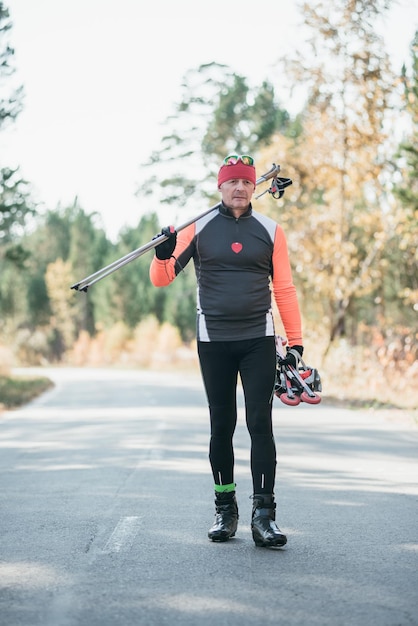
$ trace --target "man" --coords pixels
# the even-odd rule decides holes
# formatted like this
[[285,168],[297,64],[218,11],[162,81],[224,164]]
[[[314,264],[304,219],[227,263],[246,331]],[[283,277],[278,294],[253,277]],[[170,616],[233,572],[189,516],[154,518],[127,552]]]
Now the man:
[[256,186],[256,173],[253,158],[248,155],[228,155],[218,172],[218,186],[222,200],[219,207],[177,234],[172,226],[161,231],[169,238],[157,246],[150,270],[151,281],[156,286],[167,286],[193,257],[197,282],[197,343],[200,366],[209,406],[211,431],[209,457],[214,481],[216,513],[214,523],[207,534],[212,541],[226,541],[235,535],[238,523],[238,508],[235,494],[233,437],[237,420],[237,378],[240,373],[245,398],[246,422],[251,440],[251,469],[253,486],[252,535],[256,546],[284,546],[288,540],[276,525],[274,490],[276,467],[276,451],[272,425],[272,407],[276,370],[276,341],[272,310],[272,292],[282,320],[290,349],[286,357],[291,364],[296,365],[303,352],[300,312],[295,288],[293,284],[284,231],[275,221],[252,210],[251,200]]

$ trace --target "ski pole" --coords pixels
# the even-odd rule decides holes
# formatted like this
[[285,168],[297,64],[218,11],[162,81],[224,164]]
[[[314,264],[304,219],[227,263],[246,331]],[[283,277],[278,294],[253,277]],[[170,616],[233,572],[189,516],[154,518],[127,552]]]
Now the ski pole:
[[[168,237],[162,234],[156,237],[144,245],[129,253],[81,280],[70,287],[77,291],[87,292],[88,288],[127,264],[136,259],[168,239]],[[218,203],[197,216],[190,219],[183,224],[177,227],[175,231],[179,232],[205,216],[219,207],[222,203]],[[274,177],[280,172],[280,166],[273,163],[272,168],[256,180],[256,186]]]

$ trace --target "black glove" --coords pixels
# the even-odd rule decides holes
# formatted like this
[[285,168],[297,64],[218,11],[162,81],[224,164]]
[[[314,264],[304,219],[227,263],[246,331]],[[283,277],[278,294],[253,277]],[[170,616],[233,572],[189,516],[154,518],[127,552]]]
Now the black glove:
[[169,238],[157,245],[155,249],[155,253],[156,257],[160,260],[165,260],[169,259],[172,255],[176,246],[177,240],[177,233],[173,226],[169,226],[162,229],[161,233],[157,234],[153,239],[163,235]]
[[280,365],[290,365],[297,369],[299,361],[302,357],[304,349],[303,346],[297,345],[287,348],[287,353],[285,358],[280,361]]

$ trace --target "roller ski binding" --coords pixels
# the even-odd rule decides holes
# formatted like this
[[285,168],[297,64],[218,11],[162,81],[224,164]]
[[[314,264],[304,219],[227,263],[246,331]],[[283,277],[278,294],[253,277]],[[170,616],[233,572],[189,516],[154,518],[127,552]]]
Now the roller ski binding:
[[302,358],[298,359],[297,367],[287,364],[282,363],[285,358],[284,347],[286,341],[279,336],[276,341],[277,369],[275,388],[275,395],[285,404],[291,406],[297,406],[301,401],[310,404],[319,404],[322,397],[315,392],[322,392],[322,386],[320,376],[318,370],[306,365]]

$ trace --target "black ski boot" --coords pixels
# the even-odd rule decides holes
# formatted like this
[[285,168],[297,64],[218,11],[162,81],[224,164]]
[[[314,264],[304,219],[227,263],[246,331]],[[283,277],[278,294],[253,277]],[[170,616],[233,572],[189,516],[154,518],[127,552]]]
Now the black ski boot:
[[238,524],[238,509],[235,495],[235,491],[231,492],[219,493],[215,493],[215,502],[216,510],[214,522],[208,533],[208,537],[213,541],[223,542],[235,536]]
[[253,506],[251,526],[252,534],[256,546],[265,547],[284,546],[287,542],[287,537],[280,531],[275,522],[275,513],[276,505],[273,495],[261,494],[255,494],[253,497]]

